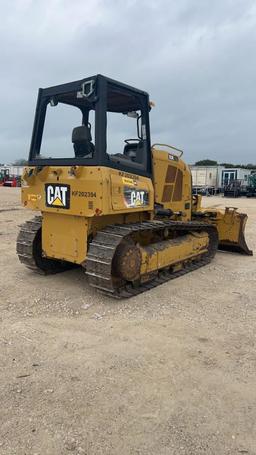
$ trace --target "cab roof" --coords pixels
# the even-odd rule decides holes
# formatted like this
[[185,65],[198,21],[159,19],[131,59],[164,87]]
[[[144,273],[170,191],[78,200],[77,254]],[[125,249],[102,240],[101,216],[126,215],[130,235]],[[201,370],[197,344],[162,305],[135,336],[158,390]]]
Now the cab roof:
[[93,76],[84,78],[79,80],[67,83],[41,89],[43,91],[43,95],[50,96],[67,93],[68,92],[80,90],[83,83],[91,80],[95,80],[96,84],[100,80],[111,84],[114,86],[122,88],[145,96],[149,96],[147,92],[134,87],[115,80],[100,74],[98,74]]

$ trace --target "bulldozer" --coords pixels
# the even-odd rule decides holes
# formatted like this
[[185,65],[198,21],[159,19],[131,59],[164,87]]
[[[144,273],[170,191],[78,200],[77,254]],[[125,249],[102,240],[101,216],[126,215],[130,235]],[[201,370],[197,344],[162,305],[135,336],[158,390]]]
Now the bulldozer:
[[[207,264],[211,261],[218,249],[233,251],[248,255],[253,255],[245,240],[244,233],[247,216],[231,206],[223,210],[201,207],[201,196],[192,196],[192,181],[189,166],[181,159],[183,151],[173,146],[165,144],[151,144],[149,114],[154,104],[150,101],[148,93],[101,75],[97,75],[73,82],[46,88],[39,89],[28,162],[23,174],[22,201],[24,207],[42,213],[21,225],[17,240],[17,253],[20,261],[31,270],[45,275],[64,271],[76,266],[84,268],[89,284],[107,295],[118,298],[131,297]],[[56,134],[62,126],[66,130],[59,134],[56,144]],[[71,120],[71,113],[76,115],[75,124]],[[47,127],[50,133],[44,141]]]

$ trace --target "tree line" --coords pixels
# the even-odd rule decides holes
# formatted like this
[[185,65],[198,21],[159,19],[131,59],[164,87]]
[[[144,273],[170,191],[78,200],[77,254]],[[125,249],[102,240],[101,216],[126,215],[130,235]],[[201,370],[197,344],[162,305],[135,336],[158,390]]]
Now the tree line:
[[[204,159],[195,162],[195,165],[200,166],[214,166],[219,165],[223,166],[227,168],[236,168],[255,169],[256,171],[256,164],[249,163],[247,164],[241,164],[225,163],[227,162],[222,163],[218,163],[217,161],[209,159]],[[14,161],[12,164],[18,166],[24,166],[28,164],[26,159],[21,158]]]
[[241,164],[225,163],[219,163],[216,161],[208,159],[204,159],[196,162],[195,161],[195,165],[200,166],[214,166],[218,165],[223,166],[227,168],[239,168],[252,169],[256,169],[256,164],[249,163],[247,164]]

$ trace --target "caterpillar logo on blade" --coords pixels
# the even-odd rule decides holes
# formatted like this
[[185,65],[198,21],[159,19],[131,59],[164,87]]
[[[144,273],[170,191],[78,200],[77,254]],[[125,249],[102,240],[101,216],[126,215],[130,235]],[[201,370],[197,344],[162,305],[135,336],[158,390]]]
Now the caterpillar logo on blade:
[[69,209],[70,207],[70,185],[47,184],[46,184],[45,186],[46,204],[47,207],[60,208],[65,209]]

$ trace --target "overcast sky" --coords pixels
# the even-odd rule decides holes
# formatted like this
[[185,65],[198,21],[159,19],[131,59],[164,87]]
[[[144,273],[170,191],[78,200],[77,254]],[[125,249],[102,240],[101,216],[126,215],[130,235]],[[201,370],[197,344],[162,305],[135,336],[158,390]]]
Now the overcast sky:
[[[206,157],[220,161],[251,163],[256,162],[256,0],[251,0],[32,0],[0,0],[1,11],[0,42],[1,69],[0,74],[0,162],[10,162],[18,158],[27,157],[30,141],[38,87],[44,87],[79,79],[95,74],[101,73],[148,91],[156,105],[151,114],[152,142],[166,142],[184,149],[186,161],[191,162]],[[56,132],[56,146],[58,143],[58,132]]]

